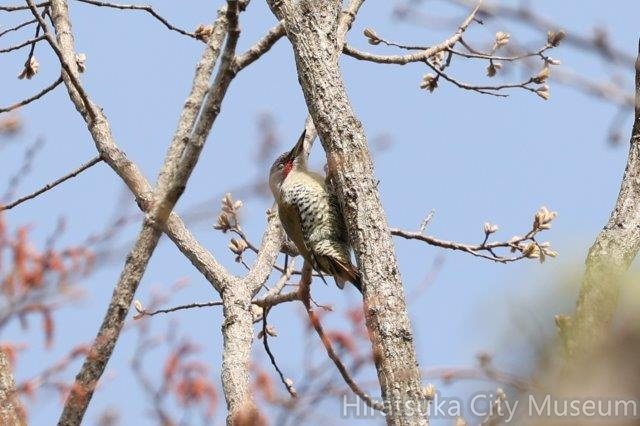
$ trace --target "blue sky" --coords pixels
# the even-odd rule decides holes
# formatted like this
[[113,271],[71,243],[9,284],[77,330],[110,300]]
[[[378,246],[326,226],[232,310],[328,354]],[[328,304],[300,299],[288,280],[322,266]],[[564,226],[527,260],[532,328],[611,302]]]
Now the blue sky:
[[[607,129],[617,107],[551,82],[551,99],[545,102],[529,92],[513,91],[504,99],[464,91],[443,82],[432,95],[417,88],[426,68],[416,63],[402,67],[371,64],[344,57],[341,62],[350,98],[370,140],[383,136],[390,138],[391,146],[375,153],[374,163],[390,225],[415,230],[431,209],[436,210],[427,232],[447,240],[479,242],[485,220],[501,225],[497,238],[506,239],[529,230],[534,213],[542,204],[560,213],[552,228],[541,239],[551,241],[561,257],[541,265],[534,261],[503,265],[409,241],[396,240],[402,275],[409,292],[427,276],[435,257],[444,255],[443,268],[421,297],[409,304],[421,366],[472,366],[479,351],[494,353],[498,367],[520,373],[533,358],[530,342],[553,330],[553,314],[571,309],[579,272],[587,249],[613,207],[626,158],[630,119],[622,127],[622,146],[613,149],[606,142]],[[71,1],[70,7],[78,51],[87,54],[87,70],[82,79],[93,99],[104,108],[118,144],[154,182],[175,126],[203,45],[165,29],[148,15],[97,8]],[[200,161],[177,208],[179,212],[207,199],[201,210],[211,218],[193,224],[194,233],[231,271],[242,272],[226,247],[229,238],[211,229],[223,193],[266,175],[272,158],[256,161],[259,116],[267,111],[274,118],[280,142],[294,144],[307,112],[296,77],[290,45],[283,39],[263,58],[234,79]],[[104,227],[121,211],[135,211],[135,204],[115,174],[103,163],[68,183],[6,214],[10,227],[32,223],[34,239],[42,244],[62,216],[69,224],[59,246],[75,244]],[[14,143],[0,146],[0,185],[16,172],[25,148],[40,136],[46,142],[17,192],[26,193],[80,165],[97,154],[86,128],[60,87],[45,99],[19,111],[26,127]],[[55,347],[45,350],[38,326],[23,332],[16,323],[3,331],[0,340],[28,342],[15,370],[18,380],[30,377],[35,371],[64,355],[73,345],[93,338],[124,261],[124,251],[79,285],[86,297],[56,312],[57,335]],[[597,25],[608,29],[613,44],[632,55],[636,53],[638,4],[628,1],[564,0],[530,2],[541,13],[569,30],[588,35]],[[120,409],[122,424],[147,412],[148,403],[132,379],[128,365],[133,354],[135,333],[124,334],[86,417],[91,425],[107,406]],[[153,289],[165,289],[187,276],[191,283],[171,300],[168,305],[216,299],[209,285],[164,237],[144,277],[137,298],[148,301]],[[454,28],[433,30],[398,21],[391,16],[395,2],[366,2],[348,38],[352,45],[381,53],[387,50],[367,45],[361,30],[370,26],[387,38],[411,43],[432,44],[449,35]],[[174,322],[204,349],[199,358],[210,364],[212,377],[219,381],[221,312],[211,309],[154,317],[152,327],[160,333]],[[1,106],[12,103],[51,83],[59,73],[58,65],[44,44],[35,50],[42,71],[31,81],[17,79],[26,50],[0,56]],[[305,362],[298,308],[291,306],[275,309],[270,318],[280,336],[271,342],[283,369],[295,379]],[[157,0],[149,3],[176,25],[188,29],[212,21],[219,2]],[[239,50],[246,49],[276,22],[264,3],[255,0],[241,19],[242,33]],[[608,79],[611,73],[601,62],[563,45],[550,53],[568,67],[589,77]],[[242,222],[254,242],[260,239],[270,198],[246,199]],[[46,391],[38,395],[30,415],[33,424],[50,424],[60,411],[56,393]],[[356,293],[316,284],[317,300],[340,307],[358,305]],[[465,81],[486,81],[483,64],[458,61],[450,71]],[[514,40],[540,46],[545,38],[519,25],[503,24]],[[427,0],[420,9],[434,16],[464,17],[464,11]],[[468,31],[468,39],[490,42],[494,22],[488,31],[474,24]],[[118,242],[127,247],[140,229],[137,221],[123,231]],[[319,170],[325,162],[318,143],[310,160]],[[161,367],[161,350],[148,359],[149,372]],[[2,47],[29,35],[29,30],[2,41]],[[441,387],[442,393],[468,392],[468,387]],[[0,25],[9,27],[15,17],[2,13]],[[618,70],[631,90],[631,71]],[[341,326],[338,313],[326,319],[331,326]],[[256,360],[266,360],[260,345],[255,345]],[[518,72],[505,76],[505,80],[521,80]]]

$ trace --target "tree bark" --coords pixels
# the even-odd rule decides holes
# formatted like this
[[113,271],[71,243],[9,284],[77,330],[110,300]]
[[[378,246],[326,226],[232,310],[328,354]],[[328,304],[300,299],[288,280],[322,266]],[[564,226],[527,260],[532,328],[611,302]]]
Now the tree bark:
[[24,410],[17,396],[16,390],[11,368],[6,355],[2,349],[0,349],[0,425],[15,426],[21,426],[27,424],[24,417]]
[[269,277],[282,245],[284,234],[277,216],[271,216],[258,253],[258,257],[252,266],[250,271],[244,278],[232,277],[227,281],[222,289],[223,310],[224,320],[222,327],[223,341],[223,357],[221,377],[227,408],[227,425],[256,423],[259,415],[251,394],[250,379],[251,347],[253,340],[253,326],[252,299]]
[[253,338],[253,318],[251,310],[251,291],[238,280],[232,284],[233,290],[223,292],[223,307],[224,321],[222,325],[223,343],[223,355],[221,377],[224,393],[227,404],[227,425],[233,425],[236,418],[248,410],[255,410],[250,390],[250,378],[249,373],[251,349]]
[[585,354],[604,337],[612,320],[618,301],[621,279],[640,249],[640,69],[640,52],[636,64],[636,75],[635,82],[636,100],[635,115],[627,163],[616,204],[607,223],[597,237],[586,258],[586,269],[574,316],[568,321],[560,321],[561,334],[564,338],[568,357],[572,359]]
[[387,415],[387,423],[391,425],[427,425],[425,396],[422,390],[420,372],[416,359],[413,336],[404,298],[404,293],[391,236],[379,195],[363,128],[350,105],[338,63],[339,53],[336,48],[338,22],[342,1],[286,0],[280,2],[272,2],[272,8],[278,17],[283,18],[288,37],[293,46],[299,79],[308,107],[326,153],[330,173],[345,216],[349,233],[363,281],[365,315],[373,346],[374,358]]

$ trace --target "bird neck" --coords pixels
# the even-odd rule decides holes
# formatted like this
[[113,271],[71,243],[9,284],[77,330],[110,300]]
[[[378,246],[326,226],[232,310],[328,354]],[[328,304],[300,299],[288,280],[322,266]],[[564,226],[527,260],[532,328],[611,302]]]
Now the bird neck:
[[293,162],[293,166],[292,170],[300,172],[307,172],[308,170],[307,160],[305,156],[303,155],[302,155],[296,158],[295,158]]

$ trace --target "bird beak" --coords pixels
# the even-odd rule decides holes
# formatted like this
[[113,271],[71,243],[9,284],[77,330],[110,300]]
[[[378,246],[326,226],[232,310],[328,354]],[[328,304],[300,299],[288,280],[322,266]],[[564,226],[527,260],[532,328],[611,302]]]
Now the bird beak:
[[298,157],[303,151],[305,137],[306,133],[306,129],[304,129],[299,139],[293,149],[290,151],[289,156],[292,160]]

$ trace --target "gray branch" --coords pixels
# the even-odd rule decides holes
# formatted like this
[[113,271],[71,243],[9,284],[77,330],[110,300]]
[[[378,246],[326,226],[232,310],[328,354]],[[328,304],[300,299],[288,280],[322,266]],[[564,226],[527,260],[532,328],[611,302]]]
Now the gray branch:
[[[126,158],[113,141],[107,121],[101,110],[90,101],[80,82],[66,0],[53,0],[51,4],[52,18],[56,32],[56,41],[49,34],[47,39],[58,56],[64,69],[63,77],[72,100],[85,119],[99,151],[105,160],[130,186],[147,213],[137,241],[129,255],[101,327],[66,402],[59,424],[79,424],[86,410],[96,384],[104,370],[114,348],[136,290],[165,225],[171,227],[171,211],[180,196],[195,165],[212,125],[220,110],[220,105],[234,74],[230,72],[238,36],[237,18],[238,8],[237,1],[217,22],[210,43],[196,72],[193,89],[185,105],[176,134],[170,147],[158,181],[157,191],[152,192],[147,181],[142,179],[136,166]],[[211,89],[207,89],[207,82],[215,64],[225,33],[229,34],[221,66]],[[180,235],[193,242],[185,227]],[[198,115],[207,92],[202,114]],[[173,225],[179,225],[174,215]]]
[[[52,18],[56,32],[56,39],[47,32],[47,40],[60,60],[63,70],[63,79],[72,101],[85,120],[101,157],[123,180],[135,196],[139,206],[146,214],[141,232],[128,258],[95,342],[77,378],[60,419],[59,424],[78,424],[81,420],[97,382],[104,370],[113,350],[138,285],[163,229],[185,255],[222,295],[229,326],[225,330],[225,361],[222,375],[235,378],[225,387],[230,413],[235,412],[244,400],[250,399],[248,377],[250,348],[253,324],[249,307],[251,297],[267,279],[282,243],[282,232],[277,219],[271,217],[256,264],[245,278],[237,278],[228,273],[203,246],[198,243],[172,208],[183,190],[211,128],[218,114],[227,89],[235,74],[267,51],[282,35],[280,29],[270,33],[250,51],[244,63],[238,63],[235,57],[235,48],[239,33],[237,22],[239,2],[229,0],[229,6],[220,9],[207,46],[197,67],[192,89],[186,101],[174,136],[158,179],[156,192],[141,173],[136,164],[130,161],[115,143],[107,120],[99,107],[91,102],[80,82],[66,0],[53,0],[52,5]],[[217,75],[212,85],[208,83],[216,63],[225,37],[227,41]],[[32,12],[36,12],[32,2]]]

